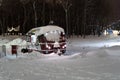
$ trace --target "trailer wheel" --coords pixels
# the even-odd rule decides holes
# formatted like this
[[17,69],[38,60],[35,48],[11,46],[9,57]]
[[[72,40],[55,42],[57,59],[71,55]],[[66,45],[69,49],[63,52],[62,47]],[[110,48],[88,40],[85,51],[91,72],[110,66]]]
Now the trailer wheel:
[[60,56],[64,53],[58,53],[59,57]]
[[20,50],[22,51],[20,52],[24,53],[28,52],[28,49],[26,48],[24,48]]
[[64,54],[66,51],[67,50],[62,50],[62,54]]
[[31,53],[33,50],[25,48],[21,49],[22,54],[23,53],[28,53],[26,52]]

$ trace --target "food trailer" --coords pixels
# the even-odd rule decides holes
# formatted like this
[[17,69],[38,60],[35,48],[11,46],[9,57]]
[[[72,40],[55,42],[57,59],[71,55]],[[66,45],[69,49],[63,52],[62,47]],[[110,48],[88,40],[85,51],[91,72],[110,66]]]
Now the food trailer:
[[[66,51],[66,41],[64,29],[58,26],[52,25],[48,25],[46,26],[45,26],[34,28],[29,31],[28,32],[26,35],[26,42],[27,40],[26,48],[24,48],[21,50],[23,53],[35,51],[38,51],[44,54],[56,53],[60,55],[65,53]],[[34,36],[34,37],[31,36],[35,35]]]

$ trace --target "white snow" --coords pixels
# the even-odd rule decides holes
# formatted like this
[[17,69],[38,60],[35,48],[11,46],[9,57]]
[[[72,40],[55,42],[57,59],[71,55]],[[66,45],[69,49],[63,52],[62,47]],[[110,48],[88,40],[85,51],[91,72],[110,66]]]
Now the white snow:
[[[21,36],[16,36],[4,37],[0,36],[0,46],[5,45],[7,46],[6,56],[0,58],[0,80],[120,80],[120,36],[108,35],[104,36],[99,36],[101,37],[95,36],[86,36],[86,38],[84,39],[80,37],[79,38],[75,37],[71,38],[67,40],[67,51],[65,55],[59,56],[57,54],[53,54],[45,55],[35,51],[31,53],[23,54],[20,52],[22,44],[23,45],[25,45],[26,41],[24,41],[23,36],[21,39]],[[10,46],[15,44],[18,45],[18,56],[16,57],[15,55],[11,55],[11,50]],[[2,52],[2,47],[0,47],[0,54],[4,54]]]
[[34,28],[27,32],[29,33],[26,34],[31,33],[35,33],[36,36],[47,33],[47,32],[52,31],[59,31],[64,32],[64,29],[58,26],[52,25],[46,25],[48,26],[43,26],[35,28]]

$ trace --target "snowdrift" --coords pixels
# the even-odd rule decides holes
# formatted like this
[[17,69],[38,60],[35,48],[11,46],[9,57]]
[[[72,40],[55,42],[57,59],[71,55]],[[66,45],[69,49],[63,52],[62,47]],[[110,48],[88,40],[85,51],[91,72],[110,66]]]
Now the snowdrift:
[[20,38],[17,38],[13,40],[5,44],[5,45],[7,48],[11,47],[11,45],[24,46],[25,46],[27,42],[24,40]]
[[[105,37],[103,39],[97,37],[97,38],[92,39],[94,38],[81,39],[83,38],[78,39],[72,38],[74,39],[69,39],[70,41],[70,45],[69,43],[68,47],[70,50],[71,51],[67,51],[67,55],[61,56],[55,55],[57,54],[44,55],[34,51],[32,53],[28,54],[17,55],[19,56],[17,57],[11,58],[11,56],[8,56],[0,59],[0,80],[120,80],[120,49],[120,45],[118,45],[114,44],[111,48],[110,44],[105,44],[107,43],[116,43],[120,42],[119,38],[109,39]],[[5,45],[9,46],[13,44],[21,45],[25,43],[26,41],[20,39],[20,38],[16,38]],[[98,45],[92,45],[96,43]],[[102,45],[101,43],[105,42]],[[108,45],[109,47],[105,46]]]

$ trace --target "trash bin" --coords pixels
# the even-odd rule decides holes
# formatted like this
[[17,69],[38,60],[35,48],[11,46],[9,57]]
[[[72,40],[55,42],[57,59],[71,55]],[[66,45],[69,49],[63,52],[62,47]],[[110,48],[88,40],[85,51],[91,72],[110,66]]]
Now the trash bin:
[[17,57],[17,45],[12,45],[12,47],[11,52],[13,56],[15,54]]

